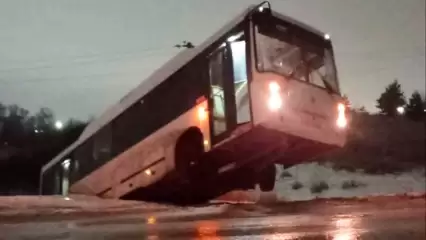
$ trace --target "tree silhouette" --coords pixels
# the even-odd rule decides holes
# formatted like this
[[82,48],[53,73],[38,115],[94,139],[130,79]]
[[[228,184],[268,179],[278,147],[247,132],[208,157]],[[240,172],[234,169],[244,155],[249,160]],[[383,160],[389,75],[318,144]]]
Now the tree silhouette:
[[[6,116],[6,106],[4,105],[0,102],[0,140],[1,138],[4,127],[4,123]],[[1,145],[1,141],[0,143]]]
[[361,107],[357,107],[352,110],[357,113],[368,114],[368,112],[366,108],[364,107],[366,106],[359,106]]
[[80,121],[71,119],[66,122],[61,130],[54,129],[54,114],[49,108],[41,108],[35,115],[30,115],[29,111],[17,105],[5,105],[0,102],[0,195],[5,194],[33,194],[37,193],[40,170],[41,166],[50,160],[61,151],[74,142],[79,136],[84,129],[87,123]]
[[426,109],[426,97],[425,95],[423,102],[423,108],[425,112]]
[[385,90],[380,96],[377,100],[377,103],[376,107],[381,110],[380,111],[380,112],[389,116],[395,116],[398,114],[397,109],[399,107],[405,106],[406,102],[405,97],[400,85],[396,79],[392,83],[387,86]]
[[54,124],[55,120],[53,112],[48,108],[41,108],[34,116],[34,126],[38,131],[45,132],[49,132],[53,130],[54,128]]
[[2,129],[0,137],[1,142],[7,143],[9,145],[18,146],[22,146],[25,140],[26,134],[25,124],[28,118],[29,111],[20,107],[16,105],[10,105],[3,109],[4,113],[1,120],[2,122]]
[[423,108],[424,101],[422,98],[421,94],[417,91],[414,91],[409,100],[409,102],[406,107],[406,116],[413,120],[421,120],[424,113],[424,106]]
[[0,101],[0,119],[1,119],[6,116],[6,109],[7,109],[5,105],[3,105]]

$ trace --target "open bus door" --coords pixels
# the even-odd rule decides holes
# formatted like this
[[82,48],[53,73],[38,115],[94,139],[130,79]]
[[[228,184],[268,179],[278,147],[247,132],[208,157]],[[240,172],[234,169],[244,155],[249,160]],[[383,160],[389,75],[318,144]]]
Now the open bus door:
[[216,144],[229,136],[232,131],[236,128],[237,121],[236,114],[236,108],[235,95],[234,82],[231,50],[228,44],[220,47],[209,56],[209,76],[211,92],[210,97],[209,111],[210,113],[211,139],[212,145]]
[[227,138],[236,129],[239,124],[249,122],[251,118],[250,105],[248,94],[247,60],[246,55],[246,41],[244,31],[229,36],[227,40],[221,46],[211,53],[208,59],[209,65],[210,94],[209,105],[211,133],[211,138],[212,146]]

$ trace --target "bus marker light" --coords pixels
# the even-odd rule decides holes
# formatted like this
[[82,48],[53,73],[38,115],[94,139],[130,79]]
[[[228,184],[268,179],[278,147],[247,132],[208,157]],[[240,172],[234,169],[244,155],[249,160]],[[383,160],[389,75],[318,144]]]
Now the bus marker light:
[[147,220],[147,224],[151,225],[156,223],[156,218],[152,216],[150,216]]
[[203,120],[207,119],[207,112],[205,108],[203,107],[199,107],[198,110],[198,117],[200,121],[205,121]]
[[149,176],[153,175],[153,174],[152,170],[148,169],[146,171],[145,169],[145,174]]

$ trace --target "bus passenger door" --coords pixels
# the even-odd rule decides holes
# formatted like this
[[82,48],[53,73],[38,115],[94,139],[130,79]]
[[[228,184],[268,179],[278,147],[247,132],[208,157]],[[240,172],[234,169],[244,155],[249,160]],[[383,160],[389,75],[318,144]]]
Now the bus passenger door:
[[211,133],[211,141],[213,145],[228,137],[232,131],[236,128],[237,122],[234,82],[231,51],[228,44],[223,44],[210,55],[208,60],[209,64],[210,94],[209,105]]

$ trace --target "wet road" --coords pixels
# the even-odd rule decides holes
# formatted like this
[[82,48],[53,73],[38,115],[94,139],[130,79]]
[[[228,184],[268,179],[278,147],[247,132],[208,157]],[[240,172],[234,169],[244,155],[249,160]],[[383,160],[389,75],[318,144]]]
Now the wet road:
[[240,240],[247,239],[327,239],[340,240],[363,239],[426,239],[425,226],[425,198],[399,197],[382,197],[366,200],[334,200],[330,201],[318,200],[307,202],[284,203],[263,205],[242,204],[238,205],[220,205],[185,208],[175,208],[165,211],[150,212],[148,211],[128,213],[98,213],[94,215],[66,215],[34,216],[30,219],[21,219],[17,217],[0,219],[0,239],[147,239],[151,240],[168,239],[207,239],[211,240],[234,239]]

